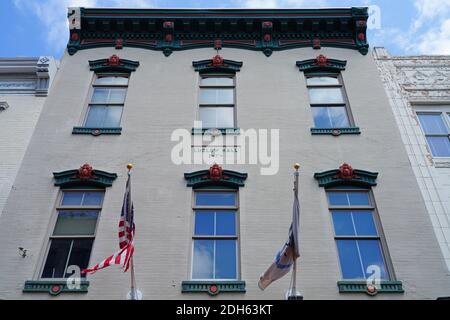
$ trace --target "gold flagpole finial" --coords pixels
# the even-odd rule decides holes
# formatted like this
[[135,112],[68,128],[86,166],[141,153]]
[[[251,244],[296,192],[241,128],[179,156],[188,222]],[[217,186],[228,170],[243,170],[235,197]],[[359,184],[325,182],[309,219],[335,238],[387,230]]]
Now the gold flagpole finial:
[[297,172],[300,168],[300,164],[299,163],[295,163],[294,166],[294,168]]
[[128,163],[127,165],[127,169],[130,171],[133,167],[133,164],[132,163]]

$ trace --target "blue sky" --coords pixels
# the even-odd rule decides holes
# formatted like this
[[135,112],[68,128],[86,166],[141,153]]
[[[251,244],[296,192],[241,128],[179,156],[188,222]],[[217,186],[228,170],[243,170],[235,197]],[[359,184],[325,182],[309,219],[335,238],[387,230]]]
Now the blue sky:
[[368,35],[370,46],[385,46],[393,55],[445,54],[450,55],[450,0],[351,0],[347,1],[329,0],[225,0],[217,1],[193,0],[187,1],[169,0],[17,0],[0,0],[0,24],[1,36],[0,57],[53,55],[57,58],[61,57],[64,51],[68,36],[66,20],[67,6],[104,7],[142,7],[179,8],[295,8],[328,7],[372,6],[374,14]]

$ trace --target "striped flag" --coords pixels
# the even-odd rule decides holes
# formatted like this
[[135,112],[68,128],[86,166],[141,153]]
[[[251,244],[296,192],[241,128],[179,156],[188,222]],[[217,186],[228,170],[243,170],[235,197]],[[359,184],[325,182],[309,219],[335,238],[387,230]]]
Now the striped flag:
[[298,194],[294,193],[293,213],[292,222],[289,231],[289,236],[287,241],[276,255],[275,260],[260,278],[258,285],[261,290],[265,289],[273,282],[281,278],[289,272],[296,259],[300,256],[298,235],[300,210]]
[[134,252],[134,246],[133,242],[135,230],[134,217],[134,208],[131,199],[131,195],[130,172],[128,176],[121,214],[119,222],[118,237],[119,235],[119,244],[120,250],[118,251],[101,262],[90,268],[82,270],[82,273],[94,273],[99,270],[107,267],[111,265],[117,265],[122,267],[126,273],[130,266],[130,261]]

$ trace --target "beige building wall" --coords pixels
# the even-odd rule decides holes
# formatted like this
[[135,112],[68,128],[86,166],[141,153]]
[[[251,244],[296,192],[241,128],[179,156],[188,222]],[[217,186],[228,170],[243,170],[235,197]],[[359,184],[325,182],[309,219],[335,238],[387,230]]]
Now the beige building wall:
[[[88,162],[96,169],[119,173],[119,177],[111,188],[107,189],[91,257],[91,265],[102,260],[118,248],[117,227],[125,184],[127,163],[134,162],[133,195],[136,218],[135,259],[137,283],[145,299],[208,299],[208,294],[181,294],[181,281],[189,279],[192,220],[192,189],[187,187],[183,176],[185,172],[207,169],[207,165],[174,165],[171,161],[171,150],[175,143],[169,140],[173,130],[179,128],[191,129],[197,112],[198,74],[193,70],[192,61],[212,58],[217,53],[212,49],[200,49],[175,52],[168,58],[158,51],[129,48],[117,51],[111,48],[78,51],[74,56],[65,55],[52,92],[46,103],[4,212],[0,219],[0,299],[122,299],[129,290],[129,276],[112,267],[89,276],[90,285],[88,294],[62,294],[54,298],[47,293],[22,293],[25,281],[39,278],[50,232],[53,228],[56,214],[55,205],[60,188],[54,186],[52,173],[77,168]],[[224,58],[244,62],[237,76],[237,108],[238,126],[243,129],[280,129],[280,170],[275,176],[260,176],[260,166],[252,165],[227,166],[223,168],[248,173],[245,187],[240,189],[240,234],[241,278],[246,281],[246,294],[220,294],[216,299],[283,299],[289,284],[289,275],[273,284],[264,293],[256,286],[260,275],[272,262],[274,255],[286,239],[292,213],[292,163],[302,163],[300,177],[301,217],[300,237],[301,253],[298,282],[305,299],[366,299],[366,294],[339,294],[337,284],[341,277],[331,218],[324,191],[313,177],[314,173],[337,168],[346,161],[355,168],[379,172],[378,186],[373,189],[397,279],[403,281],[405,294],[380,294],[373,299],[432,299],[449,294],[450,279],[419,188],[373,58],[352,50],[325,48],[319,51],[307,48],[276,52],[269,58],[258,52],[225,48],[220,53]],[[347,68],[342,74],[356,124],[361,128],[362,135],[312,136],[310,130],[313,123],[304,76],[295,65],[296,61],[314,58],[320,54],[335,59],[347,60]],[[131,75],[122,122],[122,135],[116,136],[72,135],[72,128],[80,124],[93,77],[87,61],[106,58],[117,53],[121,58],[139,61],[141,66]],[[19,255],[18,246],[29,250],[26,259]]]

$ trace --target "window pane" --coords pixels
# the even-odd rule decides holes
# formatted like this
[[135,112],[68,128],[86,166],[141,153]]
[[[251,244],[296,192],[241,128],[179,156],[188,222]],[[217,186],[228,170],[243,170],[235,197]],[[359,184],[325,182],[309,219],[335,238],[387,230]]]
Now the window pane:
[[307,85],[310,86],[330,85],[339,85],[339,81],[337,77],[323,77],[320,76],[316,77],[308,77],[307,80]]
[[204,77],[206,78],[202,78],[201,81],[200,85],[203,86],[234,86],[234,82],[233,77]]
[[97,78],[95,82],[96,85],[128,85],[128,77],[124,76],[101,76]]
[[428,134],[446,134],[449,132],[442,118],[441,114],[418,114],[419,119],[422,127],[425,133]]
[[340,88],[311,88],[307,91],[309,91],[310,103],[313,104],[329,104],[331,103],[342,104],[344,103],[344,99]]
[[[73,241],[73,245],[70,254],[69,261],[67,266],[73,266],[73,265],[77,266],[82,270],[87,268],[89,263],[90,256],[93,242],[93,239],[78,239]],[[64,277],[69,277],[73,274],[66,273]],[[83,277],[86,277],[85,273],[80,275]]]
[[358,245],[361,253],[361,257],[366,277],[367,278],[372,275],[373,271],[371,273],[367,273],[367,268],[370,266],[379,266],[381,274],[381,280],[388,280],[388,277],[379,241],[377,240],[358,240]]
[[194,240],[193,270],[192,271],[192,279],[214,279],[213,273],[214,253],[214,240]]
[[195,232],[194,230],[195,235],[214,235],[214,224],[215,226],[214,217],[214,212],[212,211],[196,211],[195,214]]
[[200,107],[200,121],[202,121],[202,128],[234,128],[234,107]]
[[234,104],[234,89],[201,89],[200,92],[200,104],[210,105],[223,104]]
[[83,205],[86,206],[101,206],[102,204],[104,193],[102,192],[85,192],[84,194]]
[[349,280],[354,279],[365,279],[365,273],[363,272],[358,252],[357,244],[357,240],[336,240],[337,244],[340,262],[342,273],[343,279]]
[[219,211],[217,212],[216,213],[216,235],[223,236],[233,236],[237,235],[236,232],[236,215],[234,211]]
[[350,206],[369,206],[369,196],[367,192],[348,192],[347,194],[349,201]]
[[348,119],[347,112],[345,107],[312,107],[313,114],[315,126],[317,128],[345,128],[351,126]]
[[199,206],[236,206],[236,192],[196,192],[196,205]]
[[107,109],[106,114],[103,125],[105,127],[119,127],[121,119],[123,108],[122,106],[109,106]]
[[356,235],[361,236],[376,236],[378,235],[375,223],[374,224],[373,213],[370,211],[354,211],[352,212],[353,220],[356,230]]
[[435,136],[428,136],[427,139],[429,145],[432,152],[433,156],[438,157],[450,157],[450,138],[442,136],[443,137]]
[[63,194],[61,204],[63,206],[81,206],[84,192],[63,192]]
[[91,101],[93,103],[124,103],[126,91],[126,89],[122,88],[95,88],[94,91]]
[[237,279],[236,260],[236,240],[216,240],[216,245],[215,268],[215,279]]
[[327,192],[328,199],[330,206],[348,206],[349,204],[347,194],[346,192]]
[[68,239],[52,239],[46,262],[42,274],[42,278],[64,278],[65,268],[72,240]]
[[338,211],[336,212],[332,212],[333,223],[335,231],[335,235],[338,236],[353,236],[355,235],[355,231],[354,226],[352,219],[352,215],[350,211]]
[[53,235],[94,235],[95,231],[98,213],[97,211],[80,211],[68,210],[66,211],[59,211],[57,220],[56,224]]
[[116,127],[120,126],[120,121],[122,113],[123,107],[121,106],[90,106],[85,124],[86,127],[98,128],[107,127]]

